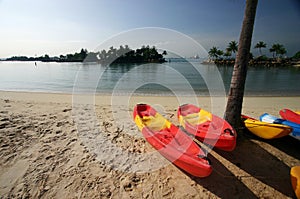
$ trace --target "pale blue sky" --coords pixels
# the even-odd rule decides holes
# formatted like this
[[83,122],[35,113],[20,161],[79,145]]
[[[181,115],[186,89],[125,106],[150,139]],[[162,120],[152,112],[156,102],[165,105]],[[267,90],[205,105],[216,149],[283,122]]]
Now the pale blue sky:
[[[168,28],[178,31],[191,37],[200,43],[207,51],[214,45],[223,50],[232,39],[238,41],[244,10],[245,0],[154,0],[148,1],[142,0],[45,0],[0,0],[0,58],[9,57],[15,55],[22,55],[31,56],[48,54],[52,56],[76,52],[83,48],[93,51],[100,44],[115,34],[135,28],[150,27],[157,27]],[[289,56],[300,50],[300,0],[259,0],[253,37],[253,44],[261,40],[266,42],[268,46],[263,51],[267,52],[273,43],[282,43],[286,47]],[[257,54],[257,50],[252,48],[253,52]],[[187,52],[186,56],[193,56]]]

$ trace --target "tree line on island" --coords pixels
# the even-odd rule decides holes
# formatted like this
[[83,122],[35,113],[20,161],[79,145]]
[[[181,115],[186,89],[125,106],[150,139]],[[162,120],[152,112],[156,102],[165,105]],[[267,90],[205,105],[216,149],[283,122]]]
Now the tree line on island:
[[[263,65],[267,66],[282,65],[280,66],[286,65],[290,65],[299,60],[300,58],[300,51],[298,51],[295,55],[291,57],[287,57],[286,55],[287,51],[285,47],[281,44],[277,43],[272,45],[270,49],[269,50],[270,53],[272,53],[272,58],[267,57],[266,55],[262,53],[262,48],[267,48],[267,44],[262,41],[258,41],[254,47],[256,50],[257,48],[259,52],[259,56],[255,57],[254,57],[252,53],[250,53],[250,58],[249,65]],[[235,60],[235,55],[238,49],[238,43],[235,41],[230,41],[225,51],[221,50],[217,47],[213,46],[208,52],[209,56],[209,60],[203,62],[207,64],[214,63],[218,65],[233,65]]]
[[123,46],[121,45],[118,49],[113,47],[113,46],[108,49],[110,50],[102,50],[98,52],[89,52],[85,49],[83,49],[78,53],[63,55],[52,57],[46,54],[43,56],[37,57],[15,56],[5,59],[8,61],[31,61],[54,62],[98,62],[103,64],[126,63],[160,63],[165,62],[164,55],[168,55],[166,51],[159,53],[155,47],[151,47],[148,45],[135,50],[130,49],[128,45]]
[[[69,54],[51,57],[47,53],[43,56],[35,57],[19,56],[15,56],[5,59],[5,61],[31,61],[54,62],[97,62],[103,64],[128,63],[161,63],[166,62],[164,55],[168,55],[166,51],[159,53],[155,47],[143,46],[141,48],[134,50],[130,49],[128,45],[122,46],[122,45],[117,49],[112,46],[107,50],[102,50],[98,52],[89,52],[85,49],[81,49],[81,51],[73,54]],[[260,40],[253,48],[258,49],[259,53],[259,57],[254,57],[252,53],[250,53],[250,58],[249,65],[256,66],[256,65],[263,66],[283,66],[288,65],[299,64],[300,56],[300,50],[294,56],[290,57],[285,56],[287,52],[286,48],[281,44],[277,43],[272,45],[272,47],[268,50],[273,54],[272,58],[268,57],[262,53],[262,49],[267,47],[266,43]],[[217,47],[214,46],[208,51],[209,59],[203,62],[203,64],[229,65],[233,65],[235,60],[235,56],[238,49],[238,43],[235,41],[231,41],[228,45],[225,51],[221,50]]]

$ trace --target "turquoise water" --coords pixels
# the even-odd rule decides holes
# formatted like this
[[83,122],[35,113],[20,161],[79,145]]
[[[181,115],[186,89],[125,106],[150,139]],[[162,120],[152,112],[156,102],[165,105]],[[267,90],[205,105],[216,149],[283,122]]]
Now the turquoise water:
[[[0,62],[0,90],[11,91],[52,92],[72,93],[74,91],[78,92],[117,93],[133,93],[143,95],[190,95],[194,92],[198,95],[207,95],[227,93],[230,82],[233,67],[217,67],[209,65],[202,65],[200,60],[190,60],[190,62],[184,62],[176,60],[170,62],[159,64],[154,63],[138,65],[132,64],[116,65],[108,67],[93,63],[47,63],[37,62],[36,67],[34,62]],[[300,69],[293,67],[268,68],[264,67],[249,67],[246,84],[245,95],[252,96],[256,96],[260,95],[267,96],[300,96]]]

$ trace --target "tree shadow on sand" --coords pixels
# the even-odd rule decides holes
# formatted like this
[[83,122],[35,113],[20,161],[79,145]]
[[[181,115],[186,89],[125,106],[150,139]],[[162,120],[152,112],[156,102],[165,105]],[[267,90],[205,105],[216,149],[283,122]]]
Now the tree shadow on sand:
[[285,136],[285,137],[278,139],[264,141],[267,143],[278,149],[291,156],[299,160],[300,160],[300,140],[297,139],[291,136]]
[[[237,145],[235,150],[229,153],[222,151],[216,149],[215,151],[220,155],[246,172],[260,181],[266,184],[285,195],[289,197],[295,197],[294,192],[291,185],[290,178],[290,167],[273,155],[257,144],[251,141],[248,136],[248,134],[246,138],[243,134],[240,134],[237,141]],[[285,146],[285,150],[289,151],[289,146]],[[291,144],[290,148],[294,148]],[[281,145],[278,142],[277,145]]]
[[245,130],[244,137],[247,137],[245,138],[256,140],[267,143],[272,146],[289,155],[299,160],[300,160],[300,152],[299,154],[300,148],[300,139],[298,139],[292,136],[286,136],[281,138],[273,139],[269,139],[269,140],[261,138],[252,134],[251,132],[246,129]]
[[211,175],[205,178],[199,178],[192,176],[188,174],[191,179],[211,192],[219,197],[224,199],[241,198],[257,198],[257,196],[242,182],[236,177],[221,163],[214,157],[211,155],[209,155],[209,159],[210,159],[212,163],[213,171]]

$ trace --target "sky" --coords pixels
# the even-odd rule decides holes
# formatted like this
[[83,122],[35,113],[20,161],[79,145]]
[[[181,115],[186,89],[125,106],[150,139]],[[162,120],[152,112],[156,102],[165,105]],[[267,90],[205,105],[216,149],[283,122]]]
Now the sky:
[[[232,40],[238,41],[244,13],[245,0],[153,0],[149,1],[145,0],[0,0],[0,58],[23,55],[28,56],[40,56],[46,54],[53,56],[70,53],[79,52],[81,48],[85,48],[89,51],[94,51],[100,44],[117,35],[133,29],[147,27],[158,27],[177,31],[190,37],[201,45],[208,51],[213,45],[224,51],[228,44]],[[287,50],[287,55],[291,56],[300,50],[300,0],[259,0],[257,10],[251,50],[254,54],[258,54],[258,50],[253,48],[258,41],[264,41],[268,47],[262,51],[268,55],[268,50],[275,43],[281,43]],[[184,56],[193,56],[195,52],[187,50]]]

